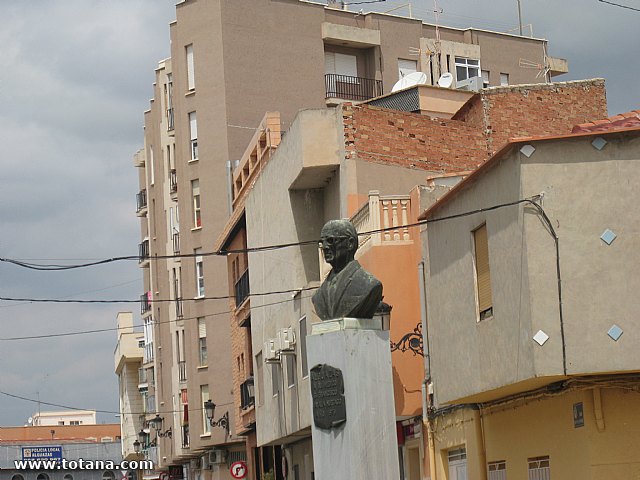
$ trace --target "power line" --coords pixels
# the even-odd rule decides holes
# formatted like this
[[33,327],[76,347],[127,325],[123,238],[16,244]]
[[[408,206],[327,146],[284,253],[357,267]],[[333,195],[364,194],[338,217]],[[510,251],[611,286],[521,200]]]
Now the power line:
[[598,0],[602,3],[604,3],[622,8],[640,12],[640,9],[629,6],[616,3],[605,0]]

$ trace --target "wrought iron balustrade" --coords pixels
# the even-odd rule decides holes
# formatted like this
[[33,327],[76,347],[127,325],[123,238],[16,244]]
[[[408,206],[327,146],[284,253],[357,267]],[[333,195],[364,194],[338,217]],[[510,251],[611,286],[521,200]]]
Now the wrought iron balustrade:
[[335,74],[325,74],[325,98],[338,98],[348,100],[367,100],[382,95],[382,81],[374,79]]
[[239,307],[250,294],[249,281],[249,273],[248,268],[237,281],[235,284],[235,299],[236,307]]

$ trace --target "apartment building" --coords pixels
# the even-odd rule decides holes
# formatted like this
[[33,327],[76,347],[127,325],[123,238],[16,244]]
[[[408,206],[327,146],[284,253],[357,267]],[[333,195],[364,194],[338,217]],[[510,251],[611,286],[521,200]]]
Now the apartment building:
[[[341,100],[361,101],[387,93],[400,78],[414,70],[423,71],[433,85],[443,73],[451,72],[454,87],[476,88],[463,83],[472,78],[483,78],[483,85],[498,85],[504,72],[512,83],[538,83],[567,70],[564,62],[546,56],[547,41],[471,29],[461,30],[425,24],[420,20],[385,14],[350,12],[307,1],[238,0],[233,2],[186,0],[176,4],[176,20],[170,24],[171,58],[158,63],[150,109],[145,113],[144,146],[133,158],[139,173],[138,214],[141,220],[140,265],[145,276],[140,311],[144,326],[143,368],[153,380],[144,394],[143,445],[146,452],[158,447],[158,466],[175,478],[228,478],[228,466],[235,460],[246,461],[245,432],[235,420],[238,389],[233,387],[237,360],[232,352],[232,330],[228,302],[229,290],[226,259],[210,254],[234,209],[234,170],[267,110],[280,112],[280,128],[287,131],[300,108],[324,108]],[[520,58],[545,66],[542,72],[521,66]],[[252,354],[245,355],[245,374],[248,382]],[[213,413],[203,407],[209,400],[218,406]],[[350,198],[354,212],[363,198]]]
[[[500,479],[599,478],[631,478],[637,471],[636,456],[631,445],[637,444],[640,421],[637,407],[639,399],[637,290],[640,286],[635,267],[639,242],[635,212],[640,176],[640,119],[637,111],[607,120],[578,125],[573,133],[515,139],[420,216],[426,220],[458,217],[428,224],[422,236],[427,256],[426,278],[428,341],[430,348],[430,428],[434,432],[431,451],[435,478],[454,480],[462,478]],[[496,209],[465,215],[473,210],[490,207]]]

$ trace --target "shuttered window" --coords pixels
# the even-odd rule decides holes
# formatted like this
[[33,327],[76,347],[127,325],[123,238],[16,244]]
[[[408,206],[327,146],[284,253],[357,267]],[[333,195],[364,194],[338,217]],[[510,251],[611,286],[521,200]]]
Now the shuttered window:
[[193,45],[189,45],[185,47],[187,66],[187,84],[188,90],[195,90],[195,77],[194,56]]
[[[357,57],[353,55],[344,54],[332,52],[325,52],[325,74],[334,74],[352,77],[358,77],[357,64]],[[345,78],[340,81],[347,81]]]
[[477,297],[478,301],[479,320],[483,320],[493,315],[489,256],[488,245],[488,240],[486,224],[484,224],[473,232],[474,239],[476,278]]
[[199,318],[198,321],[199,350],[199,365],[203,366],[207,365],[207,354],[206,331],[206,324],[204,318]]

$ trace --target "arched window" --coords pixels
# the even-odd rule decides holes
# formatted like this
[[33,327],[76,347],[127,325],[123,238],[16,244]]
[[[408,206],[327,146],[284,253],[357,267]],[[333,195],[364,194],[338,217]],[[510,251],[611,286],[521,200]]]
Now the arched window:
[[24,480],[24,477],[22,475],[18,474],[14,474],[11,479],[12,480]]
[[72,474],[68,473],[64,475],[63,480],[73,480],[73,478]]
[[44,473],[39,473],[36,478],[36,480],[50,480],[50,478],[48,474]]
[[115,474],[111,471],[104,471],[102,476],[102,480],[115,480]]

